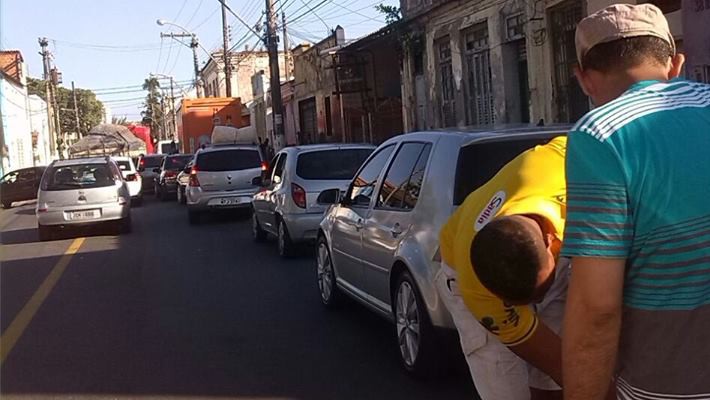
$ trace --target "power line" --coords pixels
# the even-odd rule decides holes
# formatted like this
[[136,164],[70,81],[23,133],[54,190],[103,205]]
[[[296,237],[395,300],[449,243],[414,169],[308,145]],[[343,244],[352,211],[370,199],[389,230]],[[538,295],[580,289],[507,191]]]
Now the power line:
[[[290,18],[290,23],[292,24],[309,13],[309,10],[295,17]],[[310,10],[310,11],[315,10],[321,7],[325,4],[331,0],[323,0],[320,2]],[[305,4],[304,6],[295,11],[294,13],[296,13],[303,9],[303,8],[307,6]]]
[[[204,0],[200,0],[197,7],[190,18],[185,24],[187,26],[189,26],[192,21],[200,9],[202,5]],[[194,28],[193,29],[194,31]]]
[[184,0],[177,14],[173,19],[173,21],[177,21],[181,14],[184,8],[187,3],[188,0]]
[[216,8],[215,8],[212,13],[209,14],[209,16],[199,23],[193,28],[191,29],[196,30],[202,26],[214,17],[214,15],[220,10]]

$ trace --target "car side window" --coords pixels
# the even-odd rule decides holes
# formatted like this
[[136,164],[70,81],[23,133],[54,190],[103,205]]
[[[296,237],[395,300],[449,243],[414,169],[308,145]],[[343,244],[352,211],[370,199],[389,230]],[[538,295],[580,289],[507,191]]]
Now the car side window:
[[272,182],[273,184],[279,183],[283,181],[283,176],[285,164],[286,162],[287,154],[283,153],[279,156],[279,158],[273,171]]
[[18,179],[17,177],[18,182],[25,182],[34,181],[36,177],[36,172],[33,168],[28,170],[24,170],[19,172]]
[[423,176],[431,145],[426,143],[409,142],[402,145],[398,151],[391,165],[386,174],[377,199],[377,208],[407,210],[414,208]]
[[16,170],[15,172],[11,172],[5,175],[2,180],[2,183],[13,183],[17,181],[18,177],[18,173]]
[[379,177],[396,145],[392,144],[383,148],[367,161],[351,184],[348,197],[351,205],[356,206],[369,206],[372,197]]

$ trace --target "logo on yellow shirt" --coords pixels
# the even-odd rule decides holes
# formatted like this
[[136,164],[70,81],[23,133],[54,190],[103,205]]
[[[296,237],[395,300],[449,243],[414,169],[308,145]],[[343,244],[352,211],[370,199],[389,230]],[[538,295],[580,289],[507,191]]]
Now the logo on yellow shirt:
[[478,216],[475,223],[474,228],[476,232],[480,231],[487,223],[495,217],[500,209],[504,203],[506,199],[506,193],[503,191],[498,191],[491,199],[484,208]]

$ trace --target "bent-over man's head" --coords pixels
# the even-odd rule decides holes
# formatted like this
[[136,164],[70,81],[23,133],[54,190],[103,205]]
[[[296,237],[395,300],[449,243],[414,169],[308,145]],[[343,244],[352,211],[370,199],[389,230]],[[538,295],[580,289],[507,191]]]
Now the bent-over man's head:
[[470,256],[474,271],[483,285],[494,294],[510,305],[523,305],[539,302],[552,285],[555,275],[555,265],[559,243],[553,233],[553,228],[545,218],[534,215],[516,215],[496,218],[478,232],[471,245]]
[[575,40],[578,63],[575,74],[581,87],[597,106],[603,105],[620,96],[634,83],[644,80],[668,80],[679,76],[684,60],[683,55],[677,54],[674,40],[667,21],[661,10],[652,4],[631,5],[627,4],[616,4],[596,12],[581,20],[577,26]]

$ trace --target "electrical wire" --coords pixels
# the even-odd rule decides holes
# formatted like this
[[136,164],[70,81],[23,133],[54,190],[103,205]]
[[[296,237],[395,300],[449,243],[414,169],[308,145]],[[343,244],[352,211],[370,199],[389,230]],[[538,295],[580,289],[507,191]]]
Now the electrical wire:
[[[197,7],[191,16],[185,24],[185,26],[189,26],[192,21],[195,17],[199,11],[202,5],[204,0],[200,0]],[[192,28],[193,32],[195,28]]]
[[[304,17],[306,15],[308,15],[309,11],[306,11],[296,17],[292,17],[290,20],[290,23],[293,23]],[[310,9],[310,12],[319,8],[330,1],[331,0],[321,0],[317,5]],[[304,5],[304,7],[302,7],[295,11],[294,14],[297,13],[305,7],[308,7]]]

